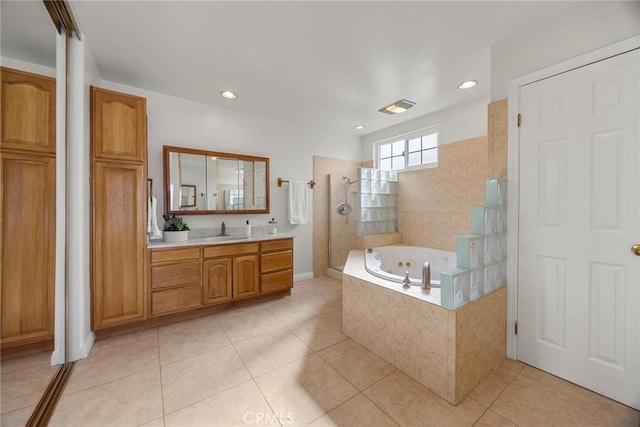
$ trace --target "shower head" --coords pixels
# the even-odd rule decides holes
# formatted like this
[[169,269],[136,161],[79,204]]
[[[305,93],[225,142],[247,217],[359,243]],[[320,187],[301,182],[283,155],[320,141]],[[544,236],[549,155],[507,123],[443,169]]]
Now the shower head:
[[349,180],[351,179],[349,178],[345,175],[343,175],[342,179],[347,181],[347,184],[350,184],[354,181]]

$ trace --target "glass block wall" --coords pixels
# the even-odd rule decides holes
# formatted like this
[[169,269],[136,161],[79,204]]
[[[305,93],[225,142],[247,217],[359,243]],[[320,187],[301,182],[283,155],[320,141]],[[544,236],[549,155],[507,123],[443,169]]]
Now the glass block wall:
[[358,185],[357,208],[357,235],[362,236],[398,232],[398,211],[397,207],[399,190],[398,182],[399,178],[398,172],[367,168],[358,168],[357,173]]
[[506,201],[507,187],[507,180],[491,178],[486,180],[485,205],[472,207],[472,235],[458,237],[456,242],[457,254],[457,269],[441,273],[441,305],[446,308],[455,309],[465,304],[504,286],[506,282],[507,244],[507,205]]

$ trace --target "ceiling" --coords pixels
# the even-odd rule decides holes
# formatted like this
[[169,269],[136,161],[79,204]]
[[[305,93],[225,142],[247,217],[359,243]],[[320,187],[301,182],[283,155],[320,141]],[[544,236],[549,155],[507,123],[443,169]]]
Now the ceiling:
[[[362,135],[446,108],[489,96],[490,72],[490,46],[575,7],[577,2],[457,2],[413,2],[325,1],[314,2],[232,1],[71,1],[76,19],[94,57],[103,79],[177,96],[243,112],[354,135]],[[2,0],[2,54],[13,52],[16,40],[23,40],[29,26],[5,18],[5,3],[12,3]],[[378,109],[404,97],[418,104],[405,114],[395,116],[378,113]],[[479,84],[471,90],[461,91],[456,86],[468,78],[478,80]],[[224,99],[218,94],[225,89],[235,90],[240,96],[234,101]],[[366,125],[364,130],[354,130],[356,124]],[[39,2],[22,2],[42,6]]]

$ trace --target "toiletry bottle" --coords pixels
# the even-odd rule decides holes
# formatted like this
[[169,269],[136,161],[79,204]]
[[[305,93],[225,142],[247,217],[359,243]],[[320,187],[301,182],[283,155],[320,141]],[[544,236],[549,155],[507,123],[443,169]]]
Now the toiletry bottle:
[[270,222],[269,220],[269,233],[272,234],[277,234],[277,222],[273,217]]
[[251,234],[251,226],[249,222],[249,220],[246,221],[245,230],[245,235],[250,236]]

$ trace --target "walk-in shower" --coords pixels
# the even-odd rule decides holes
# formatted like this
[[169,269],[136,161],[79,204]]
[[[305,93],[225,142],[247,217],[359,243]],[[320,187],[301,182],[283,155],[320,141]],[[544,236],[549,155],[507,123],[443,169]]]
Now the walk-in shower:
[[[357,247],[357,238],[355,214],[356,216],[357,188],[357,181],[344,174],[329,174],[330,191],[329,194],[330,199],[329,204],[329,245],[328,249],[329,255],[329,267],[339,270],[342,270],[348,256],[349,251]],[[352,172],[355,176],[356,171]]]

